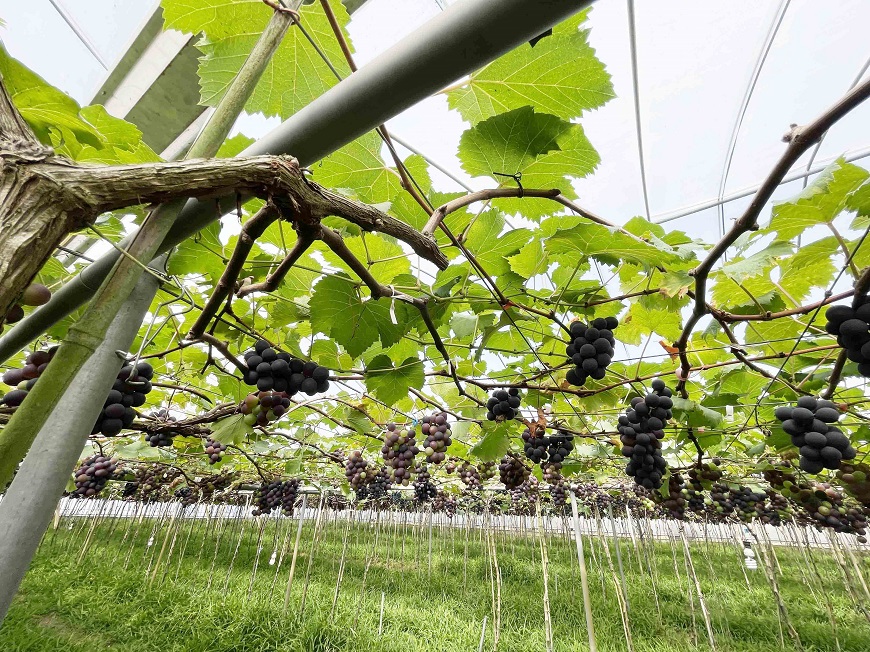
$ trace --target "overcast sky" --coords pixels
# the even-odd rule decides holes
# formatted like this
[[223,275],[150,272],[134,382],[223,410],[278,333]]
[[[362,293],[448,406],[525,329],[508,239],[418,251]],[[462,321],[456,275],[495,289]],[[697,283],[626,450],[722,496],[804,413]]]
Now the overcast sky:
[[[763,42],[782,4],[778,1],[738,0],[702,3],[686,0],[648,0],[636,3],[641,112],[651,213],[655,215],[716,197],[734,124]],[[870,24],[870,2],[860,0],[788,1],[785,15],[763,68],[740,131],[725,192],[759,183],[785,148],[780,139],[790,123],[808,121],[843,94],[870,56],[865,27]],[[617,98],[581,120],[603,161],[597,173],[577,184],[584,205],[618,223],[644,212],[632,93],[626,1],[600,0],[593,9],[590,22],[592,42],[613,77]],[[0,34],[11,53],[81,102],[88,101],[107,73],[46,0],[0,0],[0,15],[6,23]],[[362,65],[437,13],[445,0],[370,0],[353,18],[349,29]],[[55,0],[69,10],[105,61],[116,62],[157,1],[151,0]],[[456,113],[448,111],[444,96],[435,96],[391,121],[393,131],[461,175],[455,152],[464,125]],[[821,160],[870,146],[870,105],[855,110],[829,134],[817,159]],[[718,232],[716,213],[713,209],[670,224],[711,240]],[[241,120],[239,130],[258,138],[277,122],[256,116]],[[746,203],[746,199],[726,205],[726,218],[733,218]],[[800,188],[797,182],[781,188],[777,196],[786,197]],[[471,183],[480,188],[488,183],[479,179]],[[442,177],[440,186],[453,189]]]

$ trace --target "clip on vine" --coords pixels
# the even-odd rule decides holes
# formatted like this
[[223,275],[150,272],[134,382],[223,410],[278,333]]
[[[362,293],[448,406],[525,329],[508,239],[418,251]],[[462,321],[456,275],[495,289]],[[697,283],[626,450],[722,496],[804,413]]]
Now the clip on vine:
[[522,172],[519,172],[512,174],[496,172],[493,172],[493,175],[506,177],[511,178],[517,183],[519,190],[518,198],[524,198],[524,188],[521,182],[522,176]]

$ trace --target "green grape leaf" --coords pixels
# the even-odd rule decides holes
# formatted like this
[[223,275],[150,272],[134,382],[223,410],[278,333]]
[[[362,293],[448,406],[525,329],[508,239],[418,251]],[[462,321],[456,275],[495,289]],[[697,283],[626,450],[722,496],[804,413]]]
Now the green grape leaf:
[[[240,70],[274,12],[260,0],[162,0],[165,28],[203,35],[197,46],[203,53],[199,67],[201,103],[207,106],[216,106]],[[244,107],[248,113],[261,113],[286,119],[337,83],[335,75],[298,28],[291,27],[283,38],[277,51],[268,63],[258,84]],[[300,10],[305,29],[320,50],[339,70],[343,77],[349,73],[343,54],[320,4],[304,4]],[[340,3],[330,3],[343,29],[350,18]]]
[[[585,177],[593,171],[600,161],[599,156],[586,137],[581,126],[567,122],[553,115],[537,113],[530,107],[523,107],[488,119],[465,131],[460,139],[459,156],[463,169],[473,176],[489,176],[505,187],[516,187],[516,182],[501,175],[522,174],[521,182],[525,188],[546,189],[558,188],[567,198],[577,197],[568,179]],[[529,218],[537,218],[555,213],[562,208],[552,200],[527,198],[499,199],[498,208],[508,212],[518,212]]]
[[159,161],[160,157],[142,141],[142,134],[136,126],[126,121],[109,115],[102,106],[96,105],[82,108],[69,96],[57,89],[9,55],[0,43],[0,73],[8,94],[23,118],[42,142],[53,147],[57,153],[78,161],[113,164],[138,163]]
[[392,323],[389,302],[373,300],[362,301],[353,282],[342,276],[331,276],[320,280],[315,287],[309,305],[311,312],[311,325],[314,330],[329,335],[353,357],[358,357],[380,338],[381,343],[386,347],[398,343],[404,332],[402,326]]
[[238,445],[242,444],[246,436],[254,432],[252,428],[244,423],[245,414],[236,414],[217,421],[213,424],[211,438],[223,444],[231,444]]
[[762,250],[744,259],[735,259],[722,266],[722,274],[738,283],[742,283],[751,278],[765,272],[780,259],[793,253],[793,247],[791,243],[780,241],[775,241]]
[[386,355],[379,355],[368,363],[365,373],[366,388],[375,395],[378,399],[391,406],[407,396],[409,388],[421,389],[423,385],[424,379],[423,363],[418,358],[408,358],[395,368],[392,362]]
[[478,218],[469,230],[466,240],[466,245],[476,258],[491,275],[498,276],[509,271],[510,267],[507,259],[530,241],[531,233],[528,229],[519,229],[509,230],[502,235],[505,225],[505,221],[497,211],[487,211]]
[[326,157],[313,166],[314,179],[323,186],[349,194],[366,203],[373,204],[391,202],[403,191],[398,173],[386,165],[380,154],[382,142],[376,134],[368,133]]
[[810,184],[797,195],[789,200],[774,205],[772,218],[766,232],[776,231],[779,239],[789,240],[801,234],[806,229],[819,224],[829,223],[846,208],[850,197],[870,176],[866,170],[840,159],[832,163]]
[[662,243],[657,246],[635,238],[614,229],[590,222],[578,217],[555,217],[547,220],[541,225],[544,232],[549,235],[545,242],[545,248],[550,255],[568,254],[583,258],[591,256],[607,264],[616,265],[624,261],[656,266],[677,262],[677,257],[672,248]]
[[578,29],[588,12],[583,12],[554,28],[553,34],[537,43],[535,47],[522,45],[471,75],[468,82],[448,92],[449,107],[458,110],[464,119],[474,124],[494,115],[529,105],[540,111],[552,114],[567,120],[578,116],[584,111],[599,107],[615,96],[608,73],[588,42],[588,30]]
[[689,400],[674,396],[673,399],[673,413],[675,418],[685,424],[692,427],[708,427],[715,428],[719,426],[724,419],[723,415],[692,400]]
[[491,461],[500,460],[510,448],[510,430],[506,422],[498,423],[487,421],[482,425],[483,437],[469,450],[470,454],[483,461]]

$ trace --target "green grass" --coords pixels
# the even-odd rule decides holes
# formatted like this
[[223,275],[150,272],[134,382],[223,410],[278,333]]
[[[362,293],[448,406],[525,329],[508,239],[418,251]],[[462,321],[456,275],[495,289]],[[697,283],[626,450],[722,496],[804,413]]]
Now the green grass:
[[[288,609],[282,610],[296,531],[294,522],[227,522],[221,534],[204,521],[167,523],[118,521],[66,521],[46,538],[0,633],[2,652],[92,652],[96,650],[213,652],[324,651],[398,652],[477,651],[483,619],[487,617],[486,650],[493,650],[493,604],[486,539],[477,531],[433,529],[431,565],[429,528],[377,528],[357,524],[349,528],[344,572],[335,612],[331,613],[346,529],[342,523],[326,524],[311,556],[313,523],[303,529]],[[635,651],[711,650],[698,600],[693,603],[681,544],[635,547],[629,539],[619,542],[626,576],[631,634]],[[780,620],[770,585],[761,571],[748,571],[749,587],[739,564],[735,544],[693,544],[692,557],[712,623],[717,651],[724,652],[797,649],[786,631],[780,643]],[[818,577],[799,550],[776,549],[780,570],[775,577],[789,616],[806,650],[838,650],[824,596],[829,596],[841,651],[870,650],[870,625],[845,586],[840,568],[826,551],[811,550]],[[522,652],[545,649],[542,564],[539,540],[533,536],[507,536],[500,532],[494,537],[502,583],[499,650]],[[588,650],[575,541],[554,534],[547,540],[549,597],[555,650]],[[601,651],[627,650],[616,595],[616,578],[606,562],[605,545],[616,562],[613,540],[594,538],[585,540],[597,642]],[[275,568],[268,563],[277,542],[289,546],[272,592]],[[385,595],[383,634],[378,634],[381,592]],[[862,597],[863,588],[852,570],[853,592]],[[255,576],[258,541],[262,547]]]

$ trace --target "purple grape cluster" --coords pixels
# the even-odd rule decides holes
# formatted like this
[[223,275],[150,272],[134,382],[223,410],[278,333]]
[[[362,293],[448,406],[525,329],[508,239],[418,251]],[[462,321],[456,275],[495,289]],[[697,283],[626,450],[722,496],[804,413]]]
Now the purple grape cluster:
[[14,388],[9,392],[0,400],[0,405],[6,405],[10,407],[16,407],[21,404],[59,348],[55,346],[47,350],[36,351],[28,355],[22,368],[13,368],[6,371],[2,376],[3,383]]
[[425,466],[416,469],[416,477],[413,483],[415,498],[418,502],[426,502],[434,499],[437,494],[437,488],[431,480],[431,475]]
[[293,512],[299,487],[299,480],[292,479],[284,481],[263,482],[255,492],[254,501],[256,506],[252,513],[254,516],[265,515],[276,509],[280,508],[285,515],[290,516]]
[[148,362],[139,362],[135,368],[128,364],[120,370],[92,430],[91,434],[101,434],[108,437],[116,436],[125,428],[129,427],[134,421],[136,413],[133,408],[142,406],[146,400],[146,396],[152,389],[153,368]]
[[446,459],[446,450],[452,444],[451,431],[447,420],[448,416],[445,412],[442,412],[424,417],[421,424],[421,432],[425,437],[423,444],[423,451],[426,455],[426,461],[435,464],[439,464]]
[[167,409],[163,408],[152,415],[156,421],[160,422],[161,429],[145,433],[145,439],[151,447],[158,447],[171,446],[177,433],[167,429],[166,428],[169,424],[177,420],[172,416]]
[[834,305],[827,309],[825,330],[830,334],[836,336],[838,344],[846,350],[848,359],[857,363],[859,373],[865,377],[870,377],[870,297],[862,294],[854,298],[854,307],[846,305]]
[[416,444],[414,428],[403,427],[399,430],[394,423],[389,423],[384,438],[384,443],[381,448],[382,456],[386,464],[390,469],[391,479],[399,484],[408,485],[410,481],[415,457],[421,451]]
[[506,455],[502,460],[498,467],[500,480],[508,490],[512,490],[522,485],[528,478],[530,474],[529,470],[522,462],[519,458],[512,455]]
[[521,402],[518,388],[510,388],[507,390],[497,390],[487,402],[487,412],[486,416],[488,420],[497,422],[512,421],[518,415]]
[[582,386],[589,378],[600,380],[604,378],[606,369],[610,364],[614,355],[615,339],[612,331],[620,324],[615,317],[595,318],[590,325],[580,321],[571,322],[570,330],[571,340],[566,348],[566,353],[575,366],[567,372],[566,379],[569,384],[576,386]]
[[224,444],[211,438],[207,438],[205,448],[205,452],[209,458],[209,464],[215,464],[222,459],[223,452],[227,449],[227,445]]
[[649,489],[659,489],[662,484],[662,477],[668,465],[661,452],[661,441],[665,435],[663,428],[672,415],[672,391],[658,378],[652,382],[653,391],[642,398],[638,397],[633,398],[625,414],[620,416],[618,429],[623,447],[621,451],[623,456],[630,458],[626,466],[626,472],[637,484]]
[[99,454],[87,457],[75,472],[75,488],[74,495],[89,497],[96,495],[104,488],[117,469],[119,460]]
[[816,474],[825,469],[838,470],[843,460],[855,459],[856,452],[843,432],[833,426],[840,419],[840,413],[833,402],[808,396],[799,397],[796,407],[783,406],[776,409],[775,414],[776,418],[781,421],[783,430],[791,436],[792,443],[800,449],[800,468],[807,473]]
[[247,351],[244,356],[248,368],[244,376],[245,383],[256,387],[261,392],[270,391],[285,392],[289,397],[300,391],[310,396],[328,391],[329,385],[329,370],[311,361],[305,361],[293,357],[286,353],[277,351],[265,340],[256,341],[254,350]]

